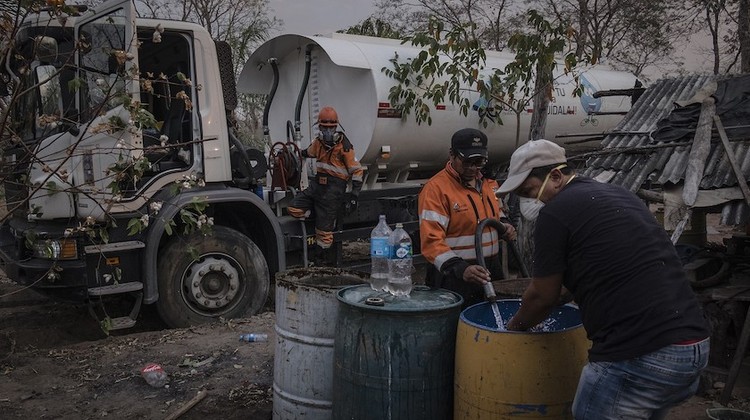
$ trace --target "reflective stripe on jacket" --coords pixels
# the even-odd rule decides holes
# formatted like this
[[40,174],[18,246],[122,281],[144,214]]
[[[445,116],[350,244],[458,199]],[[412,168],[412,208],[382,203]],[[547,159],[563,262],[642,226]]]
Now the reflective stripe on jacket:
[[329,150],[326,149],[323,143],[320,139],[316,138],[303,154],[316,159],[316,170],[318,174],[327,174],[346,181],[351,179],[353,190],[358,192],[361,188],[363,180],[364,169],[356,158],[352,147],[347,151],[344,150],[343,142],[339,141]]
[[[502,216],[497,198],[493,187],[497,188],[497,182],[481,182],[481,193],[475,188],[466,186],[462,183],[458,174],[448,162],[444,169],[430,179],[424,186],[419,195],[418,202],[420,225],[421,250],[424,257],[440,271],[445,262],[456,257],[471,261],[476,260],[475,243],[475,232],[479,222],[486,218],[498,218]],[[495,229],[487,228],[482,235],[482,251],[485,258],[499,253],[499,235]]]

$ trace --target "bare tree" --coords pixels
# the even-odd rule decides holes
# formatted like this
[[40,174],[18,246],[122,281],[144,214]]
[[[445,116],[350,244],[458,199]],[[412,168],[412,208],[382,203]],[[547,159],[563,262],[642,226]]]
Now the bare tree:
[[378,0],[377,5],[379,12],[375,15],[380,21],[388,22],[397,31],[404,35],[412,34],[418,31],[425,31],[431,16],[436,18],[451,26],[468,24],[473,26],[470,34],[484,45],[487,49],[502,50],[511,34],[513,26],[510,21],[514,16],[508,12],[508,0]]
[[741,53],[741,66],[740,71],[743,73],[750,73],[750,0],[739,0],[738,9],[738,27],[739,49]]
[[750,53],[743,55],[743,51],[750,51],[750,44],[744,49],[742,45],[742,34],[747,32],[748,19],[747,10],[743,11],[743,7],[747,7],[747,0],[695,0],[686,4],[686,17],[683,22],[688,27],[693,29],[696,34],[708,34],[711,46],[707,53],[710,57],[713,74],[727,73],[734,71],[739,67],[738,71],[742,71],[741,61],[745,56],[750,57]]
[[606,59],[609,63],[619,67],[624,67],[639,76],[645,66],[668,58],[676,42],[689,34],[689,29],[672,23],[684,20],[684,2],[669,0],[656,2],[647,0],[630,0],[626,1],[614,0],[601,1],[593,0],[533,0],[541,9],[561,20],[573,22],[576,40],[576,53],[580,59],[585,55],[596,62]]
[[401,35],[398,31],[393,29],[391,25],[379,19],[372,17],[370,17],[355,25],[343,30],[337,31],[341,33],[378,37],[385,38],[400,39]]

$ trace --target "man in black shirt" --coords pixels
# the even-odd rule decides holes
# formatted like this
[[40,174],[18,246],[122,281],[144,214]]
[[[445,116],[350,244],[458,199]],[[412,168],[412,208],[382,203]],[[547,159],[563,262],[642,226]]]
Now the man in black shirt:
[[589,363],[584,367],[573,404],[575,419],[664,418],[670,408],[693,395],[697,389],[701,370],[707,365],[709,346],[709,326],[691,289],[675,249],[665,231],[638,197],[621,187],[577,176],[567,165],[564,149],[544,139],[528,142],[515,151],[511,158],[508,178],[499,189],[500,193],[515,192],[521,199],[521,213],[528,218],[537,218],[534,240],[533,277],[523,296],[521,308],[508,323],[508,329],[521,331],[529,329],[545,319],[559,300],[563,286],[571,292],[580,309],[584,328],[593,344],[589,352]]

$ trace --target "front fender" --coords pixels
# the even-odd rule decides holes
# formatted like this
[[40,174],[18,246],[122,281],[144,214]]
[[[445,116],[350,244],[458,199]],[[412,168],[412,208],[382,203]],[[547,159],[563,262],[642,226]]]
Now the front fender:
[[[158,252],[165,230],[166,224],[177,216],[180,210],[192,202],[194,198],[204,198],[210,205],[225,204],[237,204],[245,207],[249,206],[261,213],[266,220],[269,228],[273,230],[275,238],[283,238],[281,227],[277,218],[265,202],[252,192],[244,190],[230,188],[214,189],[209,188],[184,191],[163,203],[159,216],[151,223],[146,238],[145,263],[143,268],[144,288],[144,303],[149,304],[156,302],[158,298],[157,272],[158,258]],[[269,269],[273,272],[284,270],[286,266],[286,259],[283,241],[275,240],[275,251],[277,255],[277,264],[272,267],[272,261],[268,261]],[[221,221],[215,222],[222,225]]]

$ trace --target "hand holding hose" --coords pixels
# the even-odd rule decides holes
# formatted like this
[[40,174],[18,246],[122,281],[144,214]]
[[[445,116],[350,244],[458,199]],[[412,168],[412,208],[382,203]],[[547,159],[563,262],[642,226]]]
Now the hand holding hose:
[[464,270],[463,275],[463,280],[470,283],[475,283],[480,285],[484,285],[487,282],[491,281],[490,271],[480,265],[470,265]]
[[503,239],[507,241],[514,241],[517,237],[517,232],[515,228],[512,224],[507,223],[503,223],[501,222],[505,227],[505,231],[502,235]]

